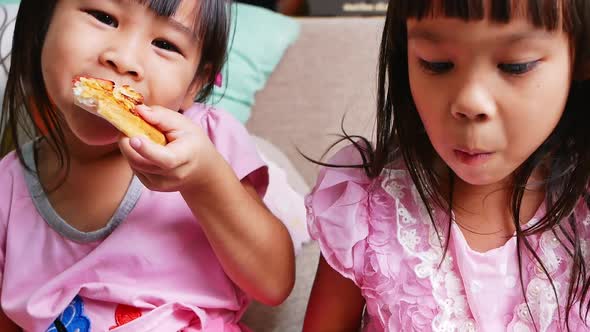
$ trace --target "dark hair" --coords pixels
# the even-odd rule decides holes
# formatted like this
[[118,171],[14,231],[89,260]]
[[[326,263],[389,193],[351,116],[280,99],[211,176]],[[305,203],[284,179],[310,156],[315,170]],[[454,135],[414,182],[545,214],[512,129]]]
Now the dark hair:
[[[2,136],[0,142],[0,158],[15,149],[19,158],[24,165],[20,148],[25,139],[41,136],[45,136],[65,169],[69,169],[68,153],[63,133],[60,126],[60,115],[52,106],[45,86],[41,68],[41,54],[47,31],[53,15],[57,0],[21,0],[16,19],[11,54],[11,62],[0,119],[0,132]],[[205,83],[194,100],[201,102],[206,101],[213,89],[216,76],[221,70],[225,61],[230,21],[230,0],[201,0],[197,12],[194,29],[197,33],[200,45],[194,45],[202,49],[200,62],[194,79]],[[152,10],[158,15],[168,17],[173,16],[181,3],[188,0],[134,0]]]
[[[582,254],[580,235],[578,231],[579,220],[574,219],[573,209],[581,202],[588,207],[590,203],[587,191],[590,177],[590,133],[582,124],[589,123],[590,114],[587,110],[590,93],[590,82],[586,76],[590,55],[590,2],[583,0],[562,1],[558,0],[529,0],[524,3],[527,7],[528,18],[534,26],[549,30],[563,29],[570,37],[575,57],[574,72],[582,74],[575,78],[571,85],[564,112],[556,128],[546,140],[514,173],[511,207],[516,233],[521,287],[526,301],[526,294],[522,274],[522,253],[523,247],[538,262],[551,283],[557,299],[557,291],[548,271],[526,236],[547,231],[553,232],[572,260],[572,266],[565,317],[565,326],[569,331],[569,315],[573,307],[579,302],[580,319],[586,320],[590,306],[590,281]],[[432,146],[415,106],[410,89],[408,73],[406,22],[408,18],[422,19],[439,15],[467,20],[480,20],[486,17],[497,23],[506,23],[510,21],[516,4],[523,3],[515,0],[491,0],[487,9],[484,0],[390,0],[381,42],[379,60],[376,141],[373,147],[367,139],[349,135],[345,131],[342,139],[352,142],[360,152],[363,162],[359,165],[342,165],[320,164],[331,167],[350,167],[363,168],[368,177],[377,178],[386,166],[402,157],[435,228],[439,231],[431,210],[435,206],[447,211],[449,218],[445,238],[439,232],[439,237],[445,244],[445,255],[449,244],[454,173],[447,167],[443,175],[433,171],[440,159]],[[541,220],[530,228],[522,229],[520,222],[520,208],[527,183],[534,169],[543,164],[549,164],[550,175],[545,184],[547,213]]]

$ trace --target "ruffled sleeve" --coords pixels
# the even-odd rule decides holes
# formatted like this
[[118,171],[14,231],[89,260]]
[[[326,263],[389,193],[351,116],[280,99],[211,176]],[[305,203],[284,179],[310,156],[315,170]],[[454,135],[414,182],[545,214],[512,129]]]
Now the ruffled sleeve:
[[267,190],[269,179],[267,167],[259,155],[254,142],[244,126],[230,114],[222,110],[211,107],[201,104],[195,104],[185,111],[184,115],[200,125],[207,134],[209,138],[215,146],[217,150],[224,158],[232,168],[239,179],[242,180],[247,178],[257,191],[262,198]]
[[[337,272],[359,284],[359,278],[363,265],[365,242],[369,232],[368,211],[367,211],[369,195],[368,189],[372,181],[365,174],[363,169],[347,168],[333,168],[327,167],[321,169],[315,186],[310,194],[306,197],[307,219],[309,233],[319,244],[323,257]],[[328,163],[338,165],[347,165],[358,164],[362,162],[359,152],[351,145],[340,150]]]

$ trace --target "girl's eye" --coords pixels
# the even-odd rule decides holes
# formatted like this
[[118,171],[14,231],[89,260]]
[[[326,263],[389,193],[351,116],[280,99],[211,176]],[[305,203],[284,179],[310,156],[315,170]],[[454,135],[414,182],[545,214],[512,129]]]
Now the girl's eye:
[[112,16],[104,12],[97,10],[88,10],[87,13],[102,23],[113,27],[117,27],[118,25],[118,21]]
[[178,47],[171,43],[165,40],[159,39],[152,41],[152,43],[153,45],[161,49],[172,52],[181,53]]
[[539,61],[537,60],[538,61],[533,61],[524,63],[504,64],[498,64],[498,68],[504,72],[509,74],[516,75],[521,75],[526,73],[535,68]]
[[434,74],[442,74],[447,72],[454,68],[454,64],[451,62],[433,62],[427,61],[423,59],[419,59],[419,62],[422,68]]

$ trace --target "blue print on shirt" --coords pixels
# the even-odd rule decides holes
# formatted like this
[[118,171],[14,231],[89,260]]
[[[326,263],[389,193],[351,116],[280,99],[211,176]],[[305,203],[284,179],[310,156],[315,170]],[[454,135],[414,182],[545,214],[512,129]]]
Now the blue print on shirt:
[[[67,332],[90,332],[90,321],[84,314],[84,304],[82,298],[77,295],[68,306],[58,318],[59,320],[67,330]],[[48,332],[60,332],[53,322],[47,331]]]

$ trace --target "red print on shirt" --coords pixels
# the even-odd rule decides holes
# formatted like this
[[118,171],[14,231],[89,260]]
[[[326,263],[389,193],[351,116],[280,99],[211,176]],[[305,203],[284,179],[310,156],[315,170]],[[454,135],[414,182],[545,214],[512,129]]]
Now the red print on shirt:
[[117,325],[110,328],[109,330],[112,330],[123,325],[132,321],[142,316],[142,313],[140,309],[130,306],[119,304],[115,311],[115,321]]

